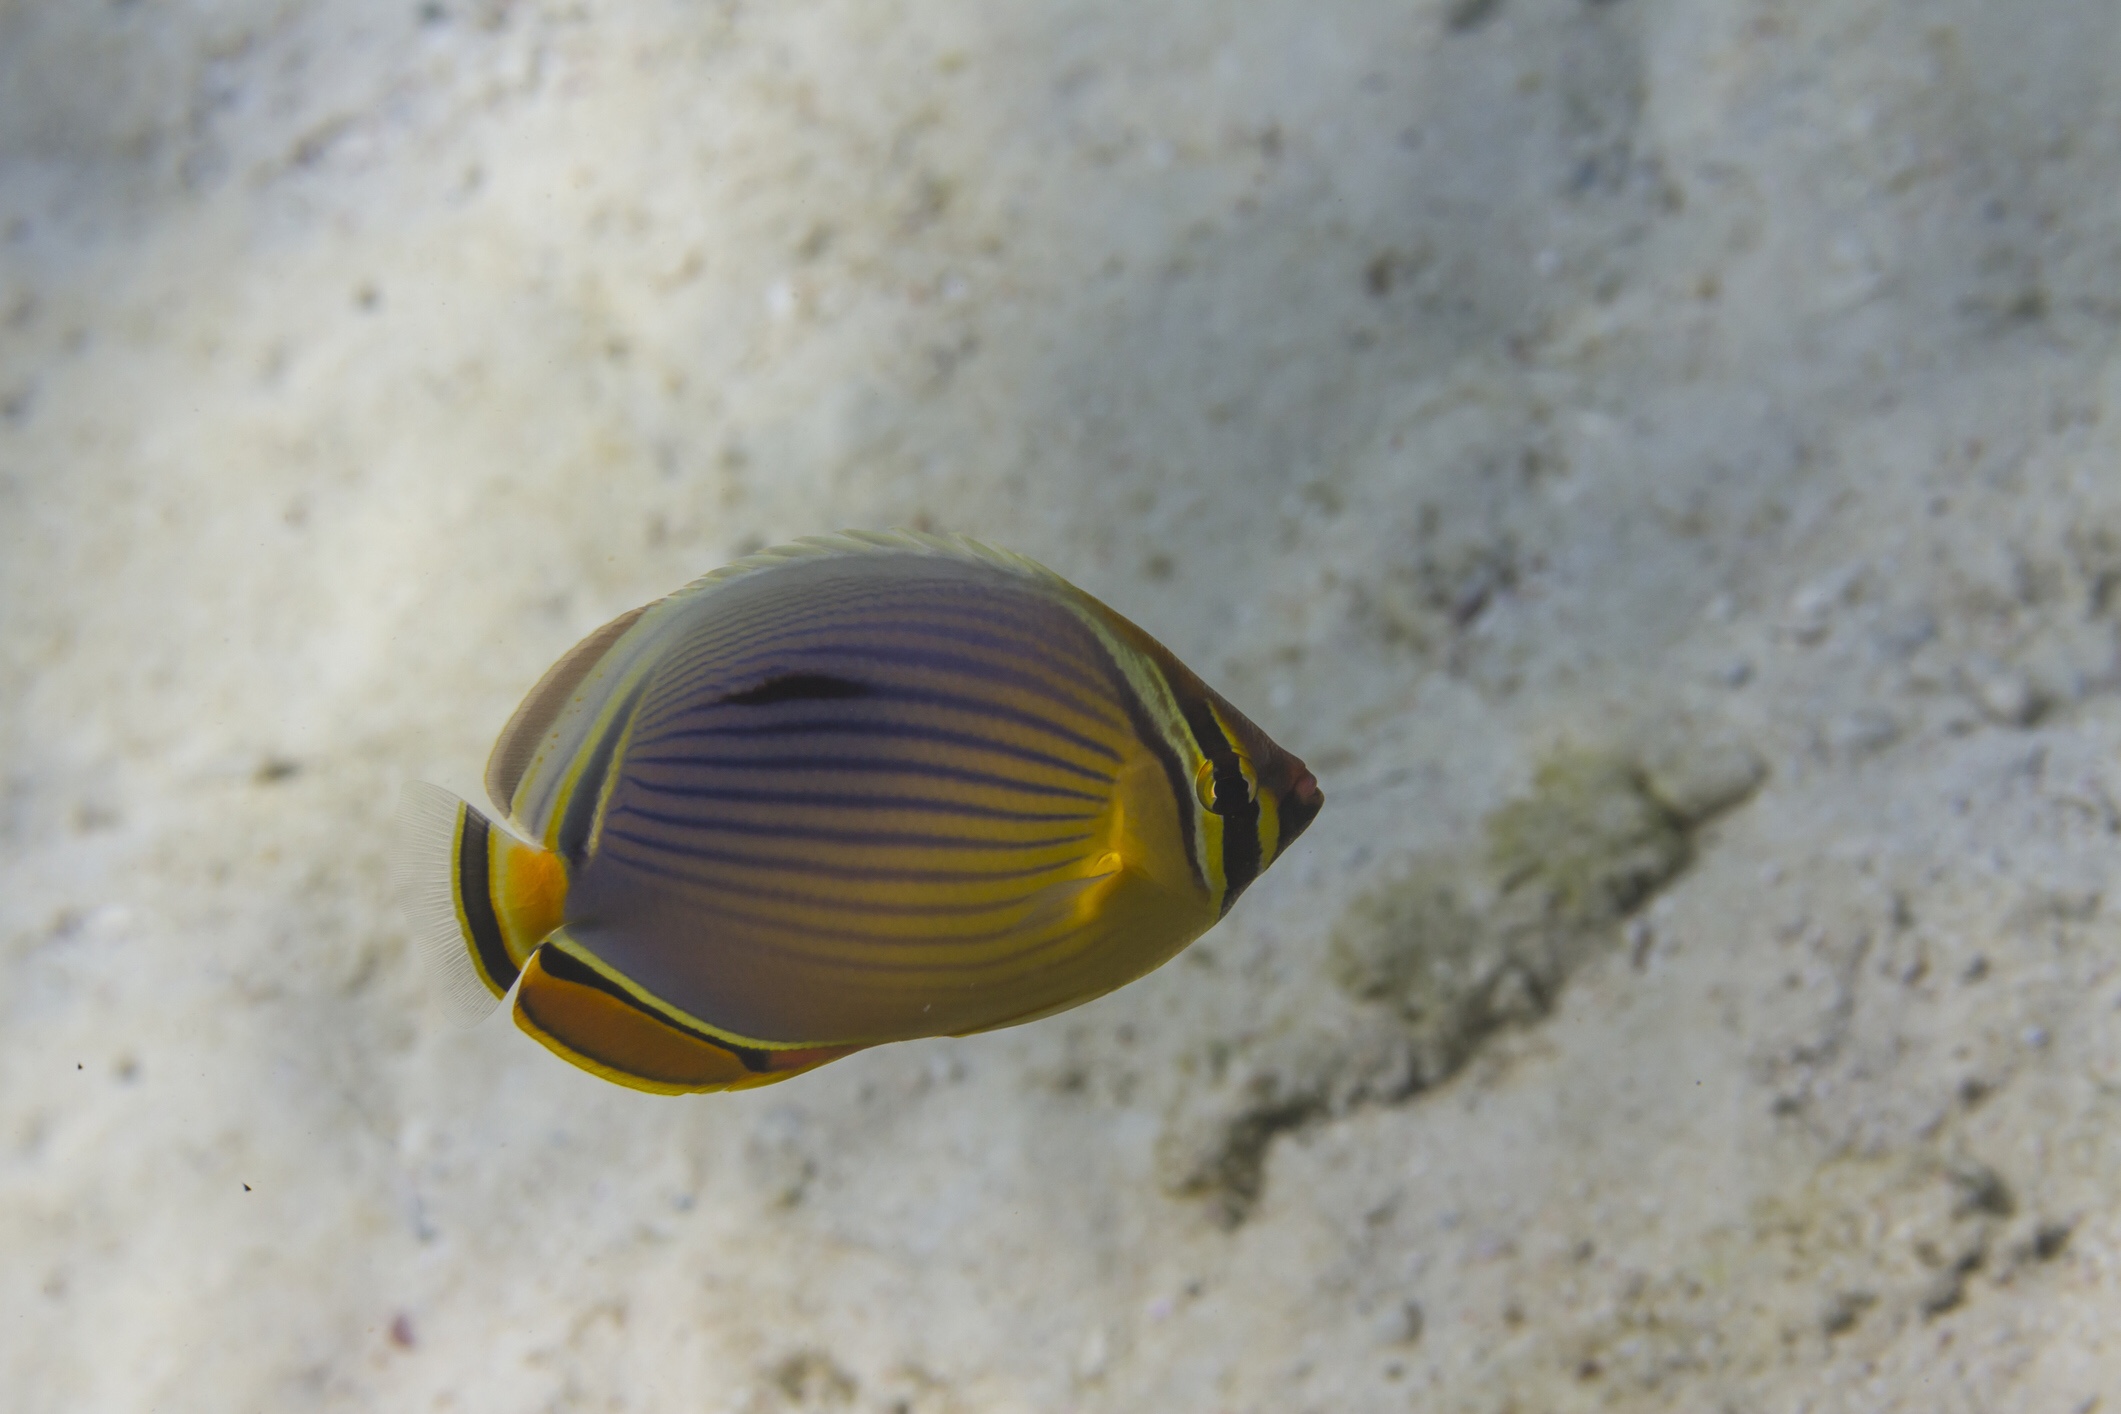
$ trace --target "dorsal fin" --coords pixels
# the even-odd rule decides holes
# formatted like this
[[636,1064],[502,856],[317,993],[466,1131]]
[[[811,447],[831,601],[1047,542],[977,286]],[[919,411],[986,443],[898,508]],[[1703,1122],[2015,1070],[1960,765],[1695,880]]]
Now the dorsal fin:
[[484,780],[491,801],[502,814],[512,816],[515,790],[544,737],[579,686],[616,640],[652,605],[627,611],[586,637],[548,670],[507,721],[489,757]]
[[987,545],[968,536],[927,532],[902,527],[887,531],[844,530],[835,534],[804,537],[748,555],[699,577],[669,597],[680,599],[736,578],[806,560],[859,555],[898,554],[924,555],[982,565],[1073,592],[1073,586],[1049,569],[1026,556]]
[[504,728],[489,757],[485,783],[495,804],[521,835],[557,849],[557,825],[570,791],[578,784],[571,772],[597,732],[624,729],[612,713],[631,700],[627,690],[644,684],[669,646],[721,612],[721,591],[772,570],[824,565],[835,559],[930,559],[1015,579],[1088,613],[1094,602],[1032,560],[962,537],[903,530],[888,532],[849,531],[804,539],[747,556],[702,576],[672,594],[618,617],[579,643],[541,678]]

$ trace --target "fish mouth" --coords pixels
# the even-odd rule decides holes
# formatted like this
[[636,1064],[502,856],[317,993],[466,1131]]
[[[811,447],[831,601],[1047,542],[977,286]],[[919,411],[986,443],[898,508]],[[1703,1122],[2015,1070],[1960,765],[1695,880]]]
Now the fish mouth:
[[1282,841],[1278,853],[1297,838],[1315,818],[1324,804],[1325,796],[1314,775],[1306,768],[1299,767],[1297,776],[1285,794],[1281,812]]

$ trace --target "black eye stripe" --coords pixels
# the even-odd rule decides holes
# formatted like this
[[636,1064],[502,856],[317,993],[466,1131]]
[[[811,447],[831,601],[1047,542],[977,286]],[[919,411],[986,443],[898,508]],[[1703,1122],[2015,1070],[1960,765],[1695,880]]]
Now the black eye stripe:
[[1230,762],[1210,759],[1213,783],[1212,792],[1213,799],[1209,806],[1216,814],[1226,816],[1239,807],[1238,802],[1250,802],[1253,797],[1252,784],[1246,777],[1241,763],[1233,766]]
[[1216,812],[1222,819],[1222,870],[1225,883],[1221,909],[1225,913],[1262,868],[1262,847],[1259,830],[1260,809],[1246,780],[1240,756],[1206,701],[1196,701],[1182,706],[1189,730],[1214,772]]

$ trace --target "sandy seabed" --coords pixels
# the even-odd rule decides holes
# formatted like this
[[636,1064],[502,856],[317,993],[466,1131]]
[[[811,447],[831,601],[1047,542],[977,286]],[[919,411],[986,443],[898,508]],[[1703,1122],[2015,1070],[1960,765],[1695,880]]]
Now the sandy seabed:
[[[2120,1411],[2121,1400],[2121,9],[2104,0],[1487,0],[1272,3],[68,3],[13,0],[0,19],[0,1401],[14,1411],[570,1410],[1137,1411]],[[590,627],[748,549],[818,530],[895,524],[962,530],[1039,557],[1149,627],[1319,771],[1327,812],[1222,927],[1158,975],[1080,1011],[987,1038],[889,1047],[752,1095],[658,1100],[574,1072],[500,1021],[463,1033],[425,991],[385,885],[389,814],[408,777],[475,792],[486,748],[528,683]]]

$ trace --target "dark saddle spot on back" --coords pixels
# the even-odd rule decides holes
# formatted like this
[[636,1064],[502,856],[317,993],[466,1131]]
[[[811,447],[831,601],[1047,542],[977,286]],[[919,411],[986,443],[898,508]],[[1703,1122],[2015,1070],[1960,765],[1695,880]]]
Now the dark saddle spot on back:
[[827,674],[795,673],[772,677],[753,687],[721,699],[722,703],[740,705],[764,705],[794,701],[844,699],[867,695],[871,689],[863,683]]

